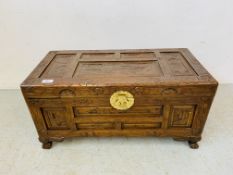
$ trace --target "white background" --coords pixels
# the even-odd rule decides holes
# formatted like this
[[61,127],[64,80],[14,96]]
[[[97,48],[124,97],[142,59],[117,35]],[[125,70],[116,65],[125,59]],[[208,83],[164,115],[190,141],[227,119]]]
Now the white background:
[[233,63],[232,59],[233,39],[233,0],[227,0],[142,0],[13,0],[0,0],[0,88],[4,89],[13,88],[19,88],[19,85],[49,50],[84,49],[107,49],[150,48],[185,47],[189,48],[200,61],[215,77],[221,83],[233,83]]

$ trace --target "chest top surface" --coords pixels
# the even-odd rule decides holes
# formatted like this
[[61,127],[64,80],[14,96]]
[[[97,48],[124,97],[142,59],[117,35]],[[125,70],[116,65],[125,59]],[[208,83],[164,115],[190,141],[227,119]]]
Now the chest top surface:
[[179,49],[161,49],[127,50],[90,50],[68,51],[51,51],[46,56],[20,86],[98,86],[133,85],[172,85],[213,84],[217,84],[217,82],[190,52],[189,49],[181,48]]

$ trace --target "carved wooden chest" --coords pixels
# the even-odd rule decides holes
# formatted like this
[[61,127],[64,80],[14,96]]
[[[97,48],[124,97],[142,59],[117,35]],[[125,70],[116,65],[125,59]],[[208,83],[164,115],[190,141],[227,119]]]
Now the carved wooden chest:
[[20,86],[23,93],[39,135],[39,139],[43,144],[43,148],[50,148],[53,141],[61,141],[67,138],[79,136],[164,136],[172,137],[177,140],[187,140],[191,148],[197,148],[209,110],[217,88],[217,82],[203,67],[187,49],[150,49],[146,50],[101,50],[95,51],[91,50],[79,51],[51,51],[47,55]]

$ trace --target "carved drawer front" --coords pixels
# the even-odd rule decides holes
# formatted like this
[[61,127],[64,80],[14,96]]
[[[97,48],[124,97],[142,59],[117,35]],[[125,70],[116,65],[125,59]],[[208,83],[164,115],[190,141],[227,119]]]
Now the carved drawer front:
[[195,113],[196,105],[174,105],[172,106],[171,107],[170,116],[169,127],[183,128],[183,127],[187,128],[191,128],[192,127],[192,123],[193,119]]
[[124,123],[122,127],[122,129],[152,129],[161,128],[161,123]]
[[111,107],[73,107],[74,115],[75,117],[87,115],[89,116],[90,114],[91,116],[98,115],[131,115],[129,116],[136,115],[147,115],[160,116],[162,113],[162,106],[153,106],[149,107],[133,107],[127,110],[117,110]]
[[46,108],[41,108],[42,114],[43,116],[48,130],[64,130],[69,129],[66,118],[66,109],[61,107],[50,107]]
[[133,123],[115,122],[112,123],[108,122],[104,122],[98,123],[99,122],[95,123],[77,123],[76,125],[78,130],[104,130],[108,129],[115,130],[121,130],[136,129],[134,130],[143,129],[154,129],[161,128],[161,123]]
[[86,130],[84,129],[89,130],[98,130],[105,129],[103,130],[110,129],[114,129],[115,127],[114,128],[114,123],[109,123],[105,122],[107,123],[77,123],[76,125],[78,130]]
[[99,130],[104,129],[117,130],[121,130],[136,129],[134,130],[143,129],[154,129],[161,128],[163,106],[135,106],[129,109],[125,110],[118,110],[112,107],[103,106],[93,107],[73,106],[73,111],[76,123],[77,130]]

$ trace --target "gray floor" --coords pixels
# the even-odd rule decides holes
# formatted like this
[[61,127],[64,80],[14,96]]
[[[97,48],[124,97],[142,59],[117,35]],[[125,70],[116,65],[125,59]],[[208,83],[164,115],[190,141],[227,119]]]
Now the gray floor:
[[176,174],[203,174],[207,175],[232,174],[233,168],[233,130],[232,126],[233,122],[233,85],[220,85],[218,92],[208,118],[199,150],[194,150],[190,149],[185,142],[176,142],[169,138],[154,138],[150,137],[146,138],[84,138],[70,139],[60,143],[55,143],[52,149],[48,150],[41,149],[41,145],[37,139],[37,134],[21,94],[19,90],[0,90],[0,174],[41,175],[51,174],[64,175],[73,175],[77,174],[90,175],[142,175],[163,174],[167,175]]

